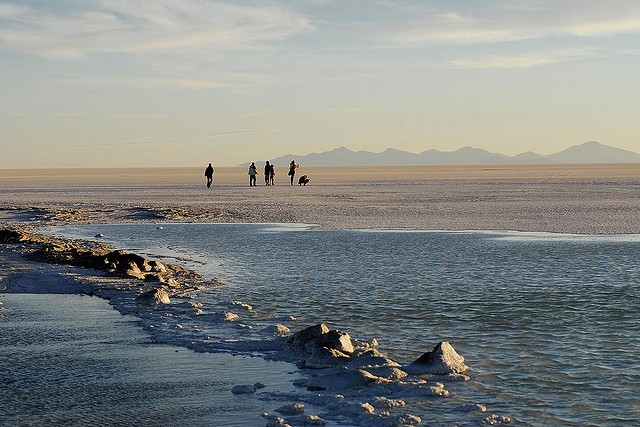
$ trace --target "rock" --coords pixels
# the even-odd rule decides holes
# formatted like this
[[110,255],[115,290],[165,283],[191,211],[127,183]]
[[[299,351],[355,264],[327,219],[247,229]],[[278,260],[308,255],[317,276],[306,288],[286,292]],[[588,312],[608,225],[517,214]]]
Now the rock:
[[396,362],[382,353],[375,349],[368,349],[363,352],[359,352],[354,355],[352,355],[352,359],[349,363],[350,366],[359,367],[369,367],[392,366],[398,367],[401,365]]
[[29,240],[29,235],[20,231],[6,229],[2,229],[0,232],[0,243],[18,243]]
[[502,416],[495,414],[491,414],[491,415],[485,418],[482,422],[483,424],[490,425],[495,425],[508,424],[512,421],[510,417],[506,416]]
[[390,366],[381,366],[383,367],[370,368],[367,370],[371,373],[376,376],[390,380],[399,380],[407,377],[408,375],[406,372],[396,367]]
[[304,404],[300,403],[293,403],[291,404],[282,406],[279,408],[275,410],[275,411],[280,413],[284,415],[298,415],[304,413]]
[[265,328],[265,332],[271,333],[274,335],[285,335],[290,333],[290,329],[284,325],[280,324],[274,324],[276,325],[272,325]]
[[255,386],[253,385],[236,385],[230,391],[234,394],[251,394],[256,392],[257,390]]
[[316,346],[326,347],[328,348],[337,350],[343,353],[348,353],[350,354],[354,352],[354,348],[350,337],[348,333],[344,333],[338,330],[331,330],[319,336],[316,340]]
[[378,409],[388,409],[402,407],[406,405],[405,401],[398,399],[391,399],[379,396],[374,398],[373,402],[373,406]]
[[366,387],[366,386],[378,383],[388,383],[389,381],[375,376],[368,372],[362,369],[354,370],[349,370],[345,369],[345,370],[326,375],[319,376],[311,378],[306,383],[308,388],[325,390],[336,389],[353,389]]
[[438,375],[457,374],[463,373],[469,369],[464,363],[464,358],[456,352],[448,342],[444,341],[437,344],[431,352],[424,353],[423,355],[407,367],[407,372],[418,374],[434,374]]
[[257,381],[254,385],[255,388],[258,389],[266,388],[266,385],[262,383],[258,382]]
[[304,329],[294,334],[288,341],[291,347],[303,350],[308,353],[312,354],[316,348],[324,347],[337,350],[342,353],[346,353],[350,354],[354,352],[354,347],[349,335],[338,330],[329,330],[325,324],[319,324]]
[[224,312],[224,320],[227,321],[236,321],[240,319],[240,318],[237,314],[230,312]]
[[137,268],[131,268],[126,270],[124,274],[129,277],[136,278],[142,280],[146,279],[146,275],[144,274],[136,267]]
[[251,311],[254,309],[253,308],[250,304],[244,303],[240,301],[232,301],[230,305],[236,308],[241,308],[247,311]]
[[419,385],[416,387],[407,388],[401,392],[396,395],[399,397],[412,397],[421,396],[442,397],[446,397],[449,395],[449,391],[445,389],[443,383],[436,383],[433,385]]
[[143,293],[137,296],[135,300],[138,304],[145,305],[151,305],[170,304],[169,294],[162,288],[157,288]]
[[166,273],[167,271],[166,267],[161,262],[154,260],[152,260],[147,262],[152,272],[161,273]]
[[348,355],[337,350],[324,347],[316,347],[310,357],[305,360],[305,367],[316,369],[320,369],[338,366],[343,364],[350,359]]
[[326,421],[320,417],[316,415],[309,415],[311,414],[303,416],[301,420],[303,425],[316,426],[324,426],[326,425]]
[[476,404],[466,404],[468,405],[459,406],[461,407],[457,408],[460,412],[486,412],[486,408],[484,405]]
[[286,420],[280,417],[275,417],[270,419],[266,425],[268,427],[292,427],[291,425],[286,422]]
[[318,337],[330,331],[329,330],[326,325],[322,324],[311,326],[304,329],[295,333],[288,341],[291,347],[304,350],[307,343],[311,341],[315,341]]

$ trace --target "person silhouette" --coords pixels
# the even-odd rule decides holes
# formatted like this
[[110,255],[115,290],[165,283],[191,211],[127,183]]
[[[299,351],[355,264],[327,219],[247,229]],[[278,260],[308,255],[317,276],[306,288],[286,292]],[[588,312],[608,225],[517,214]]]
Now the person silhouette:
[[213,181],[214,168],[210,162],[208,166],[205,170],[204,175],[207,179],[207,184],[206,184],[208,189],[211,188],[211,185]]
[[288,174],[290,177],[291,186],[292,185],[294,185],[295,170],[300,166],[296,164],[295,165],[295,160],[292,160],[289,166],[289,170]]
[[275,186],[275,166],[273,163],[270,165],[269,178],[269,185],[273,186],[274,184]]
[[270,180],[271,166],[269,161],[266,161],[264,169],[264,175],[265,183],[268,187],[270,184]]
[[307,175],[303,175],[299,178],[298,182],[299,186],[302,186],[303,184],[305,187],[310,180]]
[[248,174],[250,177],[250,187],[255,186],[256,186],[256,175],[258,174],[257,169],[254,162],[253,161],[249,167]]

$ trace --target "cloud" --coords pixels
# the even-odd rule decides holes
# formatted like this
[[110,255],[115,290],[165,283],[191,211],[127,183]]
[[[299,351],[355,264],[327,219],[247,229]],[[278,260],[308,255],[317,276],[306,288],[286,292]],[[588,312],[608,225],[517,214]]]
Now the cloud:
[[492,3],[500,6],[486,7],[481,6],[453,11],[421,11],[398,27],[379,32],[380,36],[393,45],[411,47],[427,44],[461,44],[514,42],[551,37],[567,36],[589,38],[640,33],[640,2],[619,0],[610,5],[600,1],[586,0],[577,1],[573,0],[554,1],[548,0],[531,1],[527,0],[516,0],[500,3]]
[[157,88],[183,90],[192,90],[215,89],[232,86],[228,83],[213,80],[193,79],[185,79],[156,78],[134,77],[100,76],[87,77],[70,80],[67,82],[73,84],[83,84],[92,86],[119,87],[129,87],[153,89]]
[[[95,0],[87,3],[78,0],[57,5],[53,1],[40,8],[0,4],[0,41],[4,49],[51,58],[79,58],[92,53],[122,53],[179,52],[190,49],[196,49],[203,53],[219,50],[255,48],[265,42],[283,40],[295,35],[312,31],[313,27],[306,18],[280,7],[250,7],[205,0]],[[73,5],[71,9],[63,8],[68,4]]]
[[562,61],[593,57],[598,55],[594,49],[585,48],[583,49],[574,49],[554,50],[543,52],[509,55],[492,55],[479,58],[456,59],[448,62],[444,68],[464,69],[497,68],[527,68],[555,63]]

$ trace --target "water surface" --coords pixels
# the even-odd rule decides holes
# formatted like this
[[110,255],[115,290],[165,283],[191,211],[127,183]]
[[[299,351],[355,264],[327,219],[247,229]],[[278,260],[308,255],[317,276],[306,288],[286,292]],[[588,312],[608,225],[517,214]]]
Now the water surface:
[[[511,416],[523,425],[586,425],[615,426],[636,424],[640,411],[640,325],[636,318],[640,310],[640,237],[636,235],[618,236],[593,236],[476,232],[415,232],[387,230],[326,231],[303,225],[285,226],[270,224],[165,224],[96,226],[65,228],[65,234],[88,238],[102,232],[115,246],[143,253],[191,259],[190,265],[207,275],[219,277],[228,285],[201,297],[212,307],[221,301],[242,300],[254,306],[253,322],[257,325],[294,316],[299,320],[288,327],[297,328],[321,322],[348,332],[355,338],[379,340],[381,349],[403,363],[410,362],[442,340],[448,340],[466,360],[472,381],[454,387],[449,402],[486,404],[490,411]],[[238,340],[237,349],[243,349],[243,342],[264,339],[258,327],[241,335],[232,330],[225,332],[222,326],[203,325],[195,318],[189,320],[208,334],[207,346],[228,349]],[[457,419],[455,414],[438,417],[433,403],[416,402],[428,424]]]

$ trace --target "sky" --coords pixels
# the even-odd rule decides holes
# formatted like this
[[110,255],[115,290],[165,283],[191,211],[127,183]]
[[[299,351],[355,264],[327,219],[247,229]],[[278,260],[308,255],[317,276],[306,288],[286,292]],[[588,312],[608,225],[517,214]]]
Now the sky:
[[0,0],[0,168],[83,167],[148,167],[217,165],[232,166],[249,161],[262,161],[288,154],[304,155],[344,146],[352,150],[382,151],[390,147],[417,153],[431,149],[451,152],[467,145],[509,155],[530,151],[547,155],[590,140],[640,153],[640,1],[634,0],[431,0],[271,0],[250,1],[178,0]]

